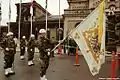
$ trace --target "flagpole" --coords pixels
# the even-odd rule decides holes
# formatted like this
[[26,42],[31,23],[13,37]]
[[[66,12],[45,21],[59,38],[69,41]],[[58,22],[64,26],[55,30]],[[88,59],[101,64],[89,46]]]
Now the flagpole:
[[34,0],[31,0],[31,5],[30,9],[31,17],[31,27],[30,36],[32,33],[33,28],[32,30],[33,24],[33,4]]
[[[59,32],[60,30],[60,0],[59,1]],[[60,41],[60,32],[59,34],[59,43]]]
[[9,0],[9,18],[8,29],[8,33],[10,30],[10,26],[11,14],[11,0]]
[[[62,39],[64,40],[62,40],[50,51],[54,51],[62,42],[74,32],[78,27],[79,26],[75,27],[75,28],[70,30],[67,35]],[[94,9],[95,10],[91,12],[80,24],[82,24],[93,14],[96,9],[98,9],[98,7]],[[105,0],[103,0],[103,1],[104,1]],[[100,6],[100,5],[99,4],[99,6]]]
[[32,35],[32,14],[31,17],[31,32],[30,32]]
[[18,28],[19,28],[18,31],[18,38],[20,42],[20,32],[21,20],[21,6],[22,0],[20,0],[19,9],[19,17]]
[[[48,17],[47,12],[47,0],[46,1],[46,7],[45,5],[46,11],[46,35],[47,35],[47,15]],[[47,37],[47,36],[46,36],[46,37]]]

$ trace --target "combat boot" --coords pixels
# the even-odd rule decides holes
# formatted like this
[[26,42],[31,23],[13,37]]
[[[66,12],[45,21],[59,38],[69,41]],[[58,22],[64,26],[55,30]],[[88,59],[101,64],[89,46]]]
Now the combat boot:
[[45,75],[43,76],[44,80],[48,80],[47,79]]
[[8,68],[8,73],[11,74],[15,74],[15,72],[11,69],[13,68]]
[[28,66],[31,66],[31,61],[28,61]]
[[20,56],[20,59],[23,60],[24,58],[24,56]]
[[44,77],[40,77],[40,80],[45,80]]
[[31,59],[31,65],[34,65],[33,61]]
[[5,69],[5,76],[8,76],[9,74],[8,69],[9,68]]

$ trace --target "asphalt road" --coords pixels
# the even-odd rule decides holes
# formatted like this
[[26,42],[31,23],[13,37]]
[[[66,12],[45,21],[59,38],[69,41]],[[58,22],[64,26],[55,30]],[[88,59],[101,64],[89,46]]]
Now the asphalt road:
[[[111,78],[111,58],[109,57],[106,58],[106,61],[104,65],[103,64],[100,70],[100,73],[98,75],[94,76],[92,76],[84,59],[83,56],[79,56],[79,62],[80,66],[76,66],[72,65],[75,63],[75,56],[71,56],[63,55],[61,56],[56,56],[55,58],[51,58],[50,63],[50,65],[47,72],[47,76],[48,80],[100,80],[99,78]],[[34,59],[35,65],[30,67],[27,64],[27,52],[26,55],[25,54],[26,58],[25,60],[20,60],[19,57],[20,57],[19,54],[21,53],[17,52],[15,56],[14,69],[16,73],[16,74],[9,77],[8,78],[4,76],[4,71],[3,67],[4,65],[3,58],[3,54],[1,50],[0,52],[0,80],[40,80],[39,67],[40,66],[39,61],[39,57],[38,53],[35,53],[35,57]],[[116,77],[119,78],[120,74],[119,72],[120,72],[117,67],[117,64],[116,66]],[[106,79],[100,79],[103,80],[108,80]],[[115,80],[120,80],[120,79],[117,79]],[[112,79],[108,79],[110,80]]]

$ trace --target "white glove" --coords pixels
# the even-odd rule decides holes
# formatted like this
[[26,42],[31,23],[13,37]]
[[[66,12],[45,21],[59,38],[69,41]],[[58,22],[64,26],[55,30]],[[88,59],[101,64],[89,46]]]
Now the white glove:
[[32,51],[32,49],[29,50]]
[[9,51],[9,48],[4,49],[7,51]]
[[50,49],[46,49],[47,52],[50,52]]
[[43,60],[39,59],[40,63],[40,65],[44,65],[44,64]]
[[50,56],[50,52],[48,52],[48,56]]

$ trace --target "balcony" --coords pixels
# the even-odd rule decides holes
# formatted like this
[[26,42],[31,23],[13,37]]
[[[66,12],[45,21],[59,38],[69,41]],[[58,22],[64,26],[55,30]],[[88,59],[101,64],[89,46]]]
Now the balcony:
[[65,9],[64,11],[64,15],[71,15],[75,16],[73,15],[82,16],[86,16],[93,10],[87,9],[75,9],[69,10],[71,9]]

